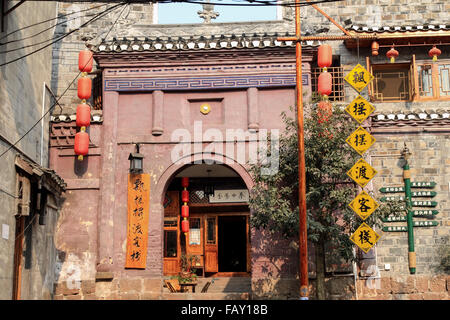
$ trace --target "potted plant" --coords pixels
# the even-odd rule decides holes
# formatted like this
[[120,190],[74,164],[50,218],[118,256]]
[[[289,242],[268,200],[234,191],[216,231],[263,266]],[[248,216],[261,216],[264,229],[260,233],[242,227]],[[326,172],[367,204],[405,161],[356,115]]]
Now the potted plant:
[[196,273],[195,275],[196,269],[192,267],[198,262],[200,261],[199,257],[196,255],[187,254],[182,254],[180,258],[181,258],[181,271],[178,276],[178,279],[180,283],[194,282],[197,277]]

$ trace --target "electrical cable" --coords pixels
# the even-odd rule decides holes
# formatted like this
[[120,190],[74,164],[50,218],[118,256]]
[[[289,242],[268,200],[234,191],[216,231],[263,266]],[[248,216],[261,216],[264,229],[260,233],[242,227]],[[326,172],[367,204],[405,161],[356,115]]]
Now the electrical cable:
[[63,35],[59,38],[44,46],[29,53],[25,55],[9,61],[4,63],[0,64],[0,67],[4,66],[22,59],[40,51],[48,47],[61,40],[84,27],[90,23],[100,18],[108,13],[112,10],[120,6],[124,6],[124,3],[123,3],[113,6],[98,14],[93,18],[84,23],[79,27]]
[[[42,116],[33,126],[14,143],[7,148],[4,152],[0,154],[0,158],[3,156],[19,143],[25,136],[32,131],[50,111],[58,104],[60,99],[64,96],[72,85],[82,72],[80,71],[77,75],[71,82],[64,91],[59,97],[56,101]],[[130,4],[126,3],[122,3],[114,6],[110,8],[116,8],[120,6],[124,6],[123,7],[117,18],[109,30],[105,37],[105,39],[106,39],[116,24],[122,14],[124,10]],[[90,61],[90,60],[85,64],[87,65]]]
[[0,38],[0,40],[2,40],[13,34],[26,29],[42,24],[48,22],[58,19],[66,17],[71,15],[80,13],[88,11],[97,9],[104,6],[109,5],[107,4],[103,4],[98,6],[86,9],[81,10],[79,11],[73,12],[66,14],[58,15],[57,17],[48,19],[43,21],[32,24],[10,32]]
[[[319,0],[308,2],[299,2],[298,4],[295,2],[285,2],[279,3],[275,1],[262,1],[242,0],[248,2],[252,3],[227,3],[213,2],[209,2],[190,0],[185,0],[183,1],[175,1],[171,3],[182,3],[201,4],[201,5],[205,4],[221,6],[244,6],[249,7],[278,6],[282,6],[294,8],[298,6],[301,7],[305,6],[309,6],[313,4],[328,3],[346,1],[344,0]],[[254,4],[255,1],[259,4]]]
[[[64,24],[70,21],[81,18],[79,17],[73,17],[73,18],[62,21],[51,26],[43,30],[42,30],[35,34],[19,39],[11,40],[6,42],[0,43],[0,47],[1,46],[13,43],[30,39],[34,37],[36,37],[45,32],[59,25]],[[31,45],[37,45],[42,43],[48,41],[52,40],[55,38],[51,38],[41,42],[41,43],[36,43]],[[91,17],[97,15],[95,14],[88,14],[84,16],[82,17]],[[14,50],[21,49],[19,48],[15,48],[17,49],[12,49]],[[0,53],[4,53],[5,52],[0,52]]]

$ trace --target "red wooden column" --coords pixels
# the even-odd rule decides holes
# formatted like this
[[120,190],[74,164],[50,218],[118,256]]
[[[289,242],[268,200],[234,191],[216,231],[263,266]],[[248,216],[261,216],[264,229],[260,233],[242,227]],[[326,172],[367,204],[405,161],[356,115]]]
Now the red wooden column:
[[102,147],[102,155],[100,191],[100,199],[98,215],[98,241],[97,272],[112,272],[113,262],[113,243],[115,200],[116,172],[117,144],[117,127],[118,115],[119,93],[112,91],[104,91],[103,118]]

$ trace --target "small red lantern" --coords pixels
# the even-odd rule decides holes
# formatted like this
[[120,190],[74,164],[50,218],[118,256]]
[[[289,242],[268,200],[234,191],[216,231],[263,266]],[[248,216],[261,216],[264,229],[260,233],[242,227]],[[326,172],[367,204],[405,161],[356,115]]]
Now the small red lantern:
[[324,44],[319,47],[318,52],[318,65],[320,68],[324,68],[324,70],[332,65],[332,49],[330,45]]
[[85,131],[81,131],[77,133],[76,132],[75,139],[74,148],[75,154],[79,155],[78,156],[78,160],[83,160],[83,156],[87,155],[88,154],[89,146],[89,135]]
[[182,202],[186,203],[189,202],[189,191],[187,190],[182,190]]
[[332,114],[332,106],[330,102],[328,101],[320,101],[318,104],[317,115],[318,113],[318,124],[329,121],[330,118]]
[[181,180],[181,184],[183,188],[187,188],[189,185],[189,178],[187,177],[182,177]]
[[375,56],[377,56],[379,53],[379,46],[378,42],[374,41],[373,40],[371,47],[372,51],[372,55]]
[[90,98],[91,97],[92,85],[92,81],[90,78],[86,77],[80,77],[78,80],[78,97],[83,100],[86,100]]
[[391,48],[386,54],[387,57],[390,58],[390,63],[394,63],[395,61],[395,57],[396,59],[399,55],[399,52],[398,51],[393,48],[395,47],[391,47]]
[[324,72],[320,74],[318,80],[318,93],[326,98],[331,94],[332,90],[332,77],[330,73],[328,72]]
[[187,205],[182,205],[181,210],[181,215],[184,219],[185,218],[189,217],[189,206]]
[[437,61],[439,55],[440,57],[441,53],[441,50],[439,49],[434,45],[432,49],[430,49],[428,54],[429,54],[430,58],[431,56],[433,61]]
[[93,54],[91,50],[86,49],[79,52],[79,70],[82,72],[87,72],[87,73],[92,71],[93,63]]
[[76,125],[81,128],[82,131],[85,131],[85,127],[89,126],[90,124],[90,113],[91,109],[89,105],[88,105],[84,103],[83,104],[79,104],[77,107],[76,114]]
[[189,221],[187,219],[183,219],[185,220],[182,220],[181,224],[181,228],[182,232],[186,234],[188,231],[189,233]]

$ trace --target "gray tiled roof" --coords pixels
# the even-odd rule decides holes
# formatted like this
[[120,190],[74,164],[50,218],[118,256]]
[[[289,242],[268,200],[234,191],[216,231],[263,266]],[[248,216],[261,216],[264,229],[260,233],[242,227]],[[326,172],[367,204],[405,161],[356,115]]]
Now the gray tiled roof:
[[410,121],[431,121],[440,120],[445,120],[450,122],[450,110],[438,109],[440,110],[416,110],[410,111],[404,110],[392,112],[387,111],[381,112],[377,112],[372,115],[372,121],[376,122],[397,121],[407,122]]
[[[63,114],[59,115],[52,115],[51,118],[51,122],[57,123],[62,122],[66,122],[68,123],[76,120],[76,114]],[[91,123],[101,123],[103,120],[103,118],[101,114],[91,114]]]
[[362,32],[371,33],[382,33],[405,32],[428,31],[450,31],[450,24],[445,24],[433,25],[426,25],[404,26],[395,26],[373,27],[361,26],[353,25],[347,28],[347,30],[362,33]]
[[[119,39],[113,38],[113,40],[105,42],[104,40],[98,45],[91,48],[94,52],[106,52],[141,51],[159,51],[209,49],[209,50],[218,49],[241,48],[261,48],[284,47],[295,47],[295,42],[291,41],[278,41],[277,37],[291,37],[294,35],[287,33],[282,35],[277,33],[271,34],[267,34],[239,35],[226,35],[196,36],[172,38],[170,37],[146,37],[143,39],[135,38],[131,39],[125,38]],[[321,44],[317,41],[303,41],[302,46],[317,46]]]

